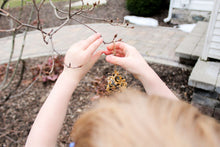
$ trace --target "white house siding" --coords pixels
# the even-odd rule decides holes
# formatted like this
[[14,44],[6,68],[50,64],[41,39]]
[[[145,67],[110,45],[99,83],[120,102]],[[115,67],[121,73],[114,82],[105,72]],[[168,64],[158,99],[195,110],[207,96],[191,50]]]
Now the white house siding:
[[216,2],[214,8],[212,12],[211,20],[210,20],[208,29],[207,34],[207,36],[203,52],[202,57],[205,60],[207,60],[208,57],[220,60],[220,0],[216,0]]
[[[219,33],[218,35],[214,35],[218,33],[215,32],[219,32],[220,28],[220,19],[217,19],[216,22],[213,32],[211,39],[209,50],[209,55],[207,56],[212,58],[219,59],[220,61],[220,37]],[[218,16],[220,16],[220,12],[218,12]]]
[[174,0],[173,4],[173,8],[184,8],[192,10],[205,11],[212,11],[214,4],[215,0]]
[[170,5],[169,10],[168,17],[164,19],[164,22],[169,22],[172,18],[173,8],[176,9],[185,9],[194,11],[199,12],[201,12],[205,14],[206,17],[207,14],[205,13],[208,13],[212,11],[214,6],[215,0],[170,0]]

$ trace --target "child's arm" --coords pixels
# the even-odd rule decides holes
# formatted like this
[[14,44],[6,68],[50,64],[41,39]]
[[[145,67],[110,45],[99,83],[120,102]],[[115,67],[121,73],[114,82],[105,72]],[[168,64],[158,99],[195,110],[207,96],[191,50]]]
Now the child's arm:
[[94,54],[94,53],[103,41],[100,37],[100,34],[96,34],[86,39],[88,40],[81,41],[75,44],[70,48],[66,54],[65,59],[65,64],[69,65],[70,62],[71,66],[72,67],[82,66],[83,67],[74,69],[65,67],[64,66],[64,70],[59,77],[52,90],[50,94],[40,110],[30,132],[25,146],[35,147],[51,147],[56,145],[56,141],[59,133],[61,129],[66,113],[69,101],[78,83],[94,64],[98,59],[101,56],[102,52],[100,51]]
[[[107,55],[106,60],[110,63],[118,65],[122,67],[132,73],[135,77],[141,81],[146,91],[149,95],[157,95],[177,100],[177,98],[166,85],[153,70],[147,63],[137,50],[133,47],[125,43],[121,42],[118,42],[114,44],[111,44],[107,47],[107,51],[103,52]],[[115,55],[117,56],[110,55],[114,53],[114,47],[115,49]]]

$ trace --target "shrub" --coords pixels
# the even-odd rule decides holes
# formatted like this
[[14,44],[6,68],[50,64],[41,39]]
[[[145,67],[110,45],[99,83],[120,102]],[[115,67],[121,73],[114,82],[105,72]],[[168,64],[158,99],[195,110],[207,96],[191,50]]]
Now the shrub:
[[163,5],[163,0],[127,0],[126,5],[127,5],[127,9],[129,10],[132,15],[143,16],[151,16],[156,14],[159,13]]
[[164,0],[162,3],[162,8],[167,9],[169,9],[170,0]]

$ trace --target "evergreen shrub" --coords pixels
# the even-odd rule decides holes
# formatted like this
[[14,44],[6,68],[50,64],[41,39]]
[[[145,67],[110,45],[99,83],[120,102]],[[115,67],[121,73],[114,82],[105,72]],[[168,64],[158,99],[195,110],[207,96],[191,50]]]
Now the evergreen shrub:
[[127,0],[126,3],[127,8],[130,12],[130,14],[138,16],[152,16],[159,13],[162,8],[164,3],[163,4],[163,0]]

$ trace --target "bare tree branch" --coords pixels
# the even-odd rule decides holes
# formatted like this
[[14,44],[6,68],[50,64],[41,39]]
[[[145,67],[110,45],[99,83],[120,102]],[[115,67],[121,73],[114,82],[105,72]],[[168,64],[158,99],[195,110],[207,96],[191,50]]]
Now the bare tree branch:
[[[71,8],[71,4],[72,0],[69,0],[69,6],[68,11],[65,11],[56,7],[52,1],[53,0],[49,0],[51,6],[54,10],[54,13],[57,19],[62,20],[63,20],[63,23],[55,29],[51,29],[49,32],[45,32],[43,29],[40,18],[40,11],[45,1],[46,0],[41,0],[40,4],[38,5],[37,6],[36,0],[32,0],[33,4],[32,13],[35,8],[36,16],[37,26],[31,25],[30,23],[31,15],[28,23],[23,23],[25,22],[20,21],[20,17],[19,19],[13,16],[8,12],[2,9],[0,9],[0,15],[10,18],[10,20],[12,20],[17,23],[16,27],[9,29],[6,30],[0,29],[0,32],[12,32],[14,33],[12,43],[12,48],[5,76],[5,78],[0,86],[0,89],[4,89],[8,87],[11,83],[17,71],[19,62],[21,60],[24,48],[26,36],[29,29],[30,28],[41,31],[42,36],[43,40],[47,45],[50,40],[52,51],[59,55],[59,54],[56,50],[53,43],[53,35],[54,35],[68,23],[71,19],[83,25],[95,33],[97,33],[97,31],[86,24],[80,21],[73,16],[77,15],[89,19],[106,22],[114,26],[119,26],[128,27],[127,23],[118,23],[113,22],[113,20],[98,18],[94,18],[90,16],[84,15],[84,13],[88,13],[94,10],[94,8],[101,2],[95,3],[90,7],[86,8],[84,4],[84,1],[82,0],[81,1],[82,4],[80,9],[72,12]],[[9,68],[14,51],[15,40],[16,32],[22,28],[25,27],[26,29],[24,35],[23,42],[20,53],[15,69],[11,78],[7,84]],[[108,42],[103,41],[104,44],[107,44],[119,41],[121,41],[120,39],[116,40],[117,35],[115,35],[112,41]],[[23,5],[23,0],[22,0],[20,12],[20,14],[22,13]],[[65,66],[69,67],[69,64]],[[52,67],[51,72],[53,69]],[[76,67],[79,68],[81,67]]]
[[[18,19],[16,18],[6,11],[2,9],[0,9],[0,11],[4,12],[3,13],[3,16],[9,17],[10,18],[15,21],[15,22],[19,24],[19,27],[17,27],[13,29],[10,29],[14,31],[15,31],[22,28],[22,27],[26,27],[35,29],[40,30],[40,29],[35,26],[29,24],[23,23]],[[8,30],[0,30],[0,32],[8,32]],[[42,31],[44,34],[48,34],[46,32]],[[2,14],[1,12],[0,14]]]
[[96,31],[92,28],[84,23],[81,22],[74,18],[70,18],[73,20],[83,25],[94,32],[95,33],[97,33],[97,31]]
[[15,42],[16,32],[13,32],[12,42],[12,46],[9,59],[6,70],[4,79],[0,86],[0,89],[4,86],[8,79],[9,69],[12,59],[14,52]]
[[[28,30],[29,30],[28,26],[25,31],[22,45],[19,57],[15,67],[15,69],[10,80],[6,85],[2,85],[2,87],[0,87],[1,90],[4,90],[5,89],[10,85],[14,78],[18,69],[18,65],[22,57],[25,44],[25,42]],[[13,55],[14,50],[15,38],[14,38],[13,42],[13,46],[12,50],[13,50],[12,54],[10,56],[10,61],[11,63],[11,59]],[[33,13],[33,8],[32,8],[30,16],[28,22],[29,24],[31,21],[31,20]],[[6,80],[3,84],[8,80],[6,78]],[[10,64],[7,65],[10,66]]]
[[63,24],[62,24],[55,30],[49,35],[52,36],[61,29],[64,25],[68,23],[69,19],[69,18],[68,16]]

